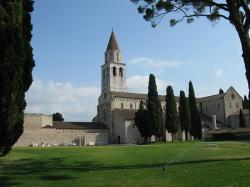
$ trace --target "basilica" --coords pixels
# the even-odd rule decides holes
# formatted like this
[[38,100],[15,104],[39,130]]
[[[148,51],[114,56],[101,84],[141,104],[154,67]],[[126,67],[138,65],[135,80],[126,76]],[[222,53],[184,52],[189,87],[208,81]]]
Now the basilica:
[[[92,122],[59,122],[53,121],[51,115],[41,114],[25,114],[24,119],[24,130],[22,135],[14,146],[47,146],[70,145],[84,146],[89,145],[126,144],[134,144],[142,142],[142,138],[137,128],[134,123],[135,112],[138,110],[140,101],[146,103],[147,97],[147,93],[128,93],[126,87],[126,65],[122,61],[122,54],[120,49],[114,32],[112,30],[106,50],[104,62],[101,68],[101,93],[98,99],[97,114]],[[239,113],[242,108],[242,98],[232,86],[224,93],[212,95],[205,97],[197,98],[197,103],[202,122],[202,126],[203,138],[208,134],[231,130],[239,129]],[[164,95],[159,95],[159,98],[163,112],[162,117],[164,121],[166,105]],[[248,110],[243,110],[244,117],[247,125],[250,126],[249,115]],[[181,140],[185,140],[184,132],[177,132],[177,138]],[[166,130],[164,138],[167,141],[171,140],[171,135]],[[177,109],[179,105],[179,97],[175,96]],[[245,129],[250,133],[250,128]],[[243,131],[241,127],[240,132]]]
[[[139,104],[142,99],[146,104],[147,94],[132,93],[126,92],[126,65],[122,61],[122,55],[114,32],[112,31],[106,50],[104,63],[101,67],[101,94],[98,100],[97,113],[97,121],[105,124],[108,128],[108,139],[109,143],[116,143],[120,144],[135,143],[141,141],[140,133],[134,124],[134,116],[139,107]],[[197,98],[197,102],[202,121],[203,133],[204,134],[210,130],[215,128],[238,127],[239,123],[238,118],[239,112],[242,107],[242,98],[232,86],[225,93],[208,96],[207,97]],[[159,94],[159,99],[161,103],[163,114],[163,120],[165,116],[165,96]],[[249,124],[248,112],[245,111],[247,123]],[[176,97],[176,104],[178,109],[179,103],[179,97]],[[184,135],[180,134],[180,139],[184,139]],[[166,131],[166,141],[169,135]]]

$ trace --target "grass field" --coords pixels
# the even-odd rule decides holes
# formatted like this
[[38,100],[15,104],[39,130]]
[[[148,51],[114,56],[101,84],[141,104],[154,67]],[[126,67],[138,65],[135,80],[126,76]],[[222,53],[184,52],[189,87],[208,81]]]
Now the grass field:
[[[115,146],[93,147],[68,147],[14,148],[10,154],[0,160],[0,186],[26,186],[38,187],[55,186],[81,186],[85,187],[90,186],[106,186],[110,187],[131,186],[140,186],[193,187],[250,187],[250,142],[193,142],[183,143],[179,143],[173,143],[155,144],[139,146]],[[165,173],[162,167],[167,164]]]

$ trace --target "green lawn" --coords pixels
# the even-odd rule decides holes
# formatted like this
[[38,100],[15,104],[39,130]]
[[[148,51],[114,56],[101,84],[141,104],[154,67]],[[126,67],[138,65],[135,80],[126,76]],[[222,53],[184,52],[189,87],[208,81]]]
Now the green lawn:
[[[196,187],[250,187],[250,142],[193,142],[183,143],[179,143],[171,143],[134,146],[115,146],[93,147],[59,147],[37,148],[14,148],[10,154],[0,160],[0,186],[30,186],[34,187],[57,186],[81,186],[85,187],[90,186],[106,186],[110,187],[131,186],[139,186],[143,187],[147,186]],[[162,167],[167,164],[165,173]]]

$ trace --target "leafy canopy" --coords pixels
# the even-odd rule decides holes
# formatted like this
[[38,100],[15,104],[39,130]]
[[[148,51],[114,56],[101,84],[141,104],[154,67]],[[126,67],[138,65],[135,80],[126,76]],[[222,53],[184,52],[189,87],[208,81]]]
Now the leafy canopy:
[[132,0],[130,1],[138,5],[138,13],[144,14],[143,18],[147,21],[151,21],[152,26],[155,27],[159,23],[160,23],[163,18],[166,14],[169,14],[169,22],[171,26],[173,26],[180,22],[185,21],[188,23],[192,23],[195,18],[206,17],[209,21],[216,22],[221,18],[231,21],[229,22],[234,22],[233,18],[230,16],[230,12],[232,12],[232,6],[234,6],[239,12],[237,16],[241,24],[246,26],[249,31],[249,26],[250,22],[249,17],[250,10],[249,9],[250,0],[206,0]]

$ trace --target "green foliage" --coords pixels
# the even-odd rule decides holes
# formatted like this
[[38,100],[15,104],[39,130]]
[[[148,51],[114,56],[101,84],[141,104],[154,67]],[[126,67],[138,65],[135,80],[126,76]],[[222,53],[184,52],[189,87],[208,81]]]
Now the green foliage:
[[188,138],[188,132],[190,132],[191,126],[191,118],[190,114],[189,103],[188,98],[185,97],[185,95],[184,91],[180,91],[180,95],[179,110],[180,122],[180,126],[182,131],[185,131],[186,137],[186,141]]
[[177,115],[176,104],[175,98],[172,87],[170,86],[168,86],[166,92],[166,113],[165,126],[168,131],[172,133],[172,141],[174,138],[173,134],[174,134],[178,131],[179,127]]
[[64,119],[62,115],[63,114],[56,112],[58,113],[53,113],[52,116],[53,121],[64,121]]
[[[140,14],[143,14],[143,18],[147,21],[149,21],[153,27],[157,26],[166,16],[169,20],[170,26],[174,26],[178,23],[185,21],[188,23],[193,23],[196,18],[204,17],[214,24],[218,22],[221,18],[227,21],[233,25],[235,30],[236,30],[240,40],[243,54],[242,54],[246,71],[246,76],[248,83],[249,92],[248,94],[250,98],[250,41],[249,33],[250,27],[250,0],[129,0],[133,3],[139,6],[138,10]],[[250,106],[249,102],[248,104],[249,108]]]
[[147,143],[147,138],[151,136],[152,135],[151,133],[151,129],[148,122],[148,114],[146,109],[145,108],[143,101],[140,101],[139,109],[138,110],[135,114],[134,120],[135,124],[137,127],[140,133],[140,134],[144,139],[144,143]]
[[0,63],[0,90],[1,88],[0,97],[0,157],[5,155],[10,151],[12,146],[19,138],[23,131],[23,112],[26,106],[25,97],[25,91],[27,91],[32,81],[32,76],[31,72],[34,65],[32,50],[30,45],[31,37],[31,20],[26,18],[30,17],[30,13],[32,10],[33,1],[29,0],[6,0],[4,1],[0,1]]
[[249,110],[249,100],[245,94],[244,96],[243,105],[243,109],[245,109]]
[[242,109],[240,109],[239,122],[239,127],[246,127],[246,124],[244,116]]
[[[143,17],[146,21],[150,21],[154,28],[162,19],[166,14],[170,14],[170,26],[173,26],[180,22],[184,20],[188,23],[193,23],[195,18],[206,17],[210,22],[215,22],[222,18],[228,19],[224,13],[224,11],[227,11],[227,5],[222,3],[217,3],[211,0],[195,0],[197,1],[191,0],[166,0],[168,1],[160,0],[129,0],[135,4],[138,4],[138,12],[145,15]],[[244,17],[244,11],[242,17]]]
[[198,109],[196,100],[193,86],[191,80],[189,83],[189,105],[190,109],[191,123],[191,133],[194,137],[196,139],[201,139],[202,137],[202,129],[200,117]]
[[224,94],[224,90],[221,88],[220,87],[219,94]]
[[149,126],[151,127],[152,131],[151,131],[152,133],[151,134],[156,136],[158,137],[162,136],[163,131],[162,118],[162,111],[161,106],[158,95],[157,88],[154,75],[150,74],[149,78],[148,95],[147,105],[148,115]]

